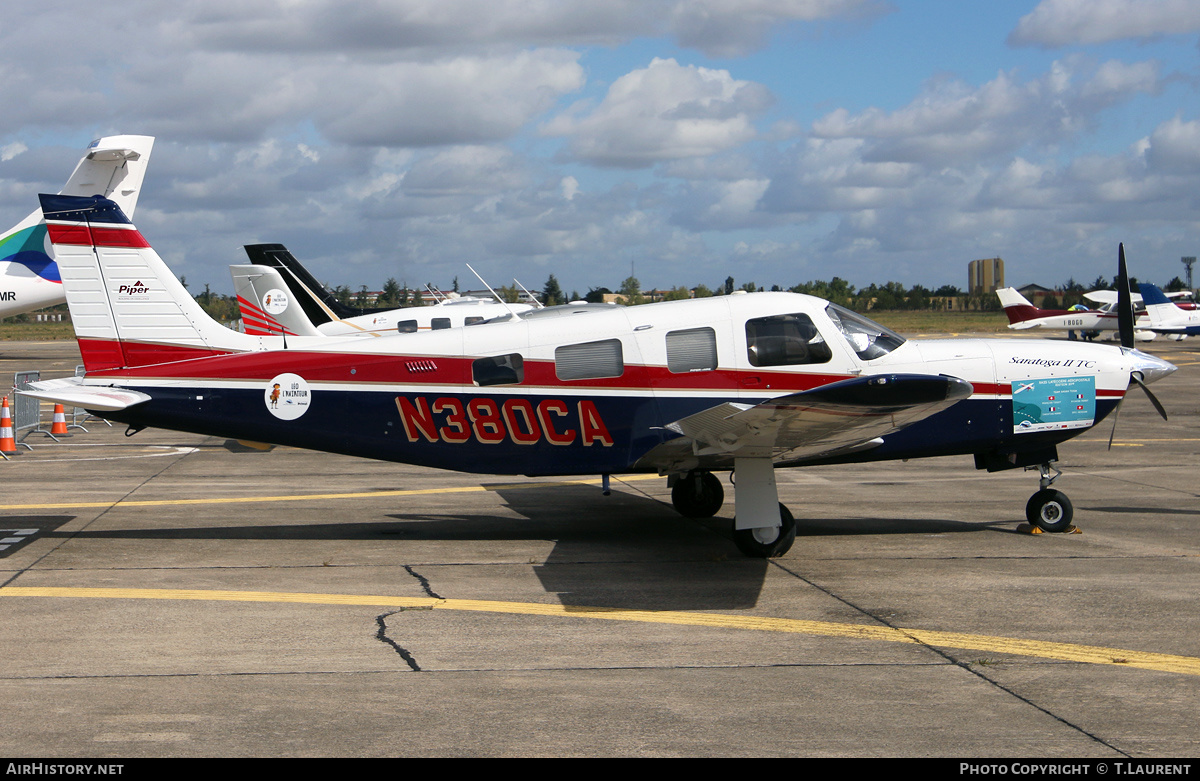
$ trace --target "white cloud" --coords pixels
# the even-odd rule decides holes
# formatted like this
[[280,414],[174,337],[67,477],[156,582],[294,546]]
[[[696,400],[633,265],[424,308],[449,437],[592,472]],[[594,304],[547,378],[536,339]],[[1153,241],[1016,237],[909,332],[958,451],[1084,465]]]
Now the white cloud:
[[728,71],[680,65],[673,59],[655,59],[645,68],[627,73],[612,84],[604,100],[589,113],[590,106],[580,103],[543,126],[545,135],[570,137],[570,150],[577,156],[595,165],[634,168],[650,166],[660,161],[707,156],[745,143],[757,135],[751,120],[767,108],[773,100],[768,90],[760,84],[732,79]]
[[14,142],[0,147],[0,161],[7,161],[27,151],[28,147],[23,142]]
[[1044,76],[1022,83],[1006,71],[977,89],[958,80],[942,79],[930,82],[921,95],[907,105],[890,113],[873,107],[854,116],[844,109],[835,110],[813,124],[813,135],[822,138],[859,138],[870,143],[863,159],[878,161],[924,162],[931,165],[980,160],[999,155],[1009,155],[1028,144],[1056,144],[1070,139],[1094,124],[1099,111],[1141,93],[1154,93],[1161,84],[1155,63],[1123,63],[1112,60],[1094,68],[1080,57],[1057,61]]
[[1200,121],[1185,122],[1178,116],[1159,126],[1143,144],[1139,145],[1150,168],[1166,173],[1200,173]]
[[739,56],[762,47],[771,29],[787,22],[814,22],[836,20],[869,20],[892,10],[890,4],[876,0],[679,0],[671,5],[669,25],[681,44],[698,49],[711,56]]
[[348,4],[338,0],[244,2],[240,0],[196,0],[174,4],[186,35],[203,47],[250,51],[276,50],[305,51],[449,51],[501,46],[617,45],[638,38],[672,34],[682,46],[698,49],[711,56],[739,56],[764,46],[772,29],[786,24],[839,21],[868,21],[892,9],[883,0],[605,0],[601,2],[573,3],[556,0],[407,0],[403,3],[369,0]]
[[1032,12],[1022,18],[1009,37],[1009,44],[1055,47],[1079,44],[1095,44],[1126,39],[1143,39],[1159,36],[1194,33],[1200,30],[1200,5],[1193,0],[1043,0]]

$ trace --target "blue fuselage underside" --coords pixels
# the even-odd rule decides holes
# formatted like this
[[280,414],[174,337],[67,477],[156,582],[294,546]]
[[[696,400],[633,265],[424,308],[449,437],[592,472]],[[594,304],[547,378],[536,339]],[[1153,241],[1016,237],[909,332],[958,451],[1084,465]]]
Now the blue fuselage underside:
[[[504,424],[480,432],[449,423],[446,412],[431,415],[427,428],[434,440],[406,425],[396,400],[399,394],[413,400],[423,393],[315,389],[309,409],[296,420],[280,420],[269,412],[262,390],[202,387],[191,388],[138,387],[131,384],[123,386],[147,392],[152,400],[104,416],[137,427],[157,427],[233,439],[248,440],[465,472],[492,474],[569,475],[628,472],[650,449],[677,436],[663,425],[712,407],[720,401],[711,397],[688,397],[557,395],[553,399],[562,413],[550,418],[551,432],[541,431],[536,416],[527,416],[518,423],[518,437],[496,433]],[[1089,429],[1078,428],[1014,434],[1011,398],[967,399],[885,438],[881,445],[854,455],[852,461],[876,461],[1003,451],[1012,452],[1035,451],[1058,444]],[[605,434],[587,436],[573,410],[592,404]],[[1118,398],[1097,399],[1096,423],[1115,408]],[[509,399],[538,403],[538,398],[515,394],[486,396],[500,406]],[[480,394],[436,394],[437,399],[456,399],[464,407]]]

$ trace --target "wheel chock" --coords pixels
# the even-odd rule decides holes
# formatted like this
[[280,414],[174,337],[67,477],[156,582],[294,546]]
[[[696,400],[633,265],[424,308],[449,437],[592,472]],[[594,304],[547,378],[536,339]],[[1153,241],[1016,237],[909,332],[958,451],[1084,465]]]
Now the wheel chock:
[[[1034,535],[1047,533],[1041,528],[1031,524],[1025,523],[1020,523],[1016,529],[1017,533],[1021,533]],[[1072,524],[1058,534],[1082,534],[1082,530],[1078,527]]]

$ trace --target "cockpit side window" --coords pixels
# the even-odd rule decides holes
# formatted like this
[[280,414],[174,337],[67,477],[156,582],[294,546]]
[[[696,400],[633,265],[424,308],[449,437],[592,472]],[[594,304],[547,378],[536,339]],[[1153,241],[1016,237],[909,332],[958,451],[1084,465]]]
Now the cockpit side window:
[[905,339],[887,328],[863,316],[832,303],[827,306],[826,312],[854,352],[863,360],[873,360],[889,353],[904,343]]
[[747,350],[750,364],[757,367],[768,366],[815,364],[829,362],[833,353],[809,316],[801,313],[750,319],[746,324]]

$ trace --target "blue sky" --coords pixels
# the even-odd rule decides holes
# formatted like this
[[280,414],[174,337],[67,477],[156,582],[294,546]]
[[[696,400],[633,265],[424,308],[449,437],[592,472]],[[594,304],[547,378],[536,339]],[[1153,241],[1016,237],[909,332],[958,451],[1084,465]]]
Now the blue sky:
[[329,284],[378,288],[390,276],[413,285],[466,280],[468,262],[499,285],[514,277],[535,288],[553,272],[567,291],[618,286],[633,265],[644,287],[749,282],[786,285],[838,275],[861,287],[876,281],[965,286],[967,261],[977,257],[1004,257],[1010,283],[1052,285],[1114,274],[1117,241],[1125,241],[1135,275],[1163,283],[1181,272],[1180,255],[1200,255],[1200,5],[1191,0],[1053,0],[981,3],[866,0],[615,0],[589,3],[542,0],[458,0],[338,3],[327,0],[129,0],[120,15],[97,15],[92,4],[65,0],[7,7],[0,51],[0,218],[14,223],[32,209],[39,191],[58,189],[90,139],[115,132],[157,137],[136,223],[189,285],[232,293],[227,266],[242,261],[241,244],[282,241]]

